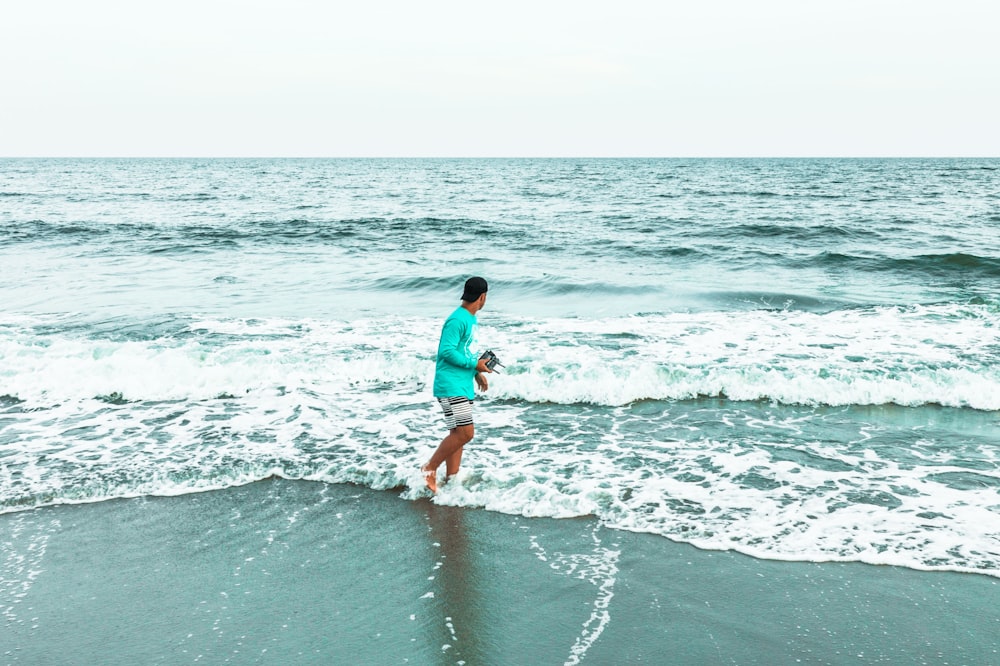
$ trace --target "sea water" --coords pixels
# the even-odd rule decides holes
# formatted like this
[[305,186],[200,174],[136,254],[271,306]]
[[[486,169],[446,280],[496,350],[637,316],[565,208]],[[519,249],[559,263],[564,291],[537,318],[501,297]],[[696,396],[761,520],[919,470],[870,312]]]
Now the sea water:
[[462,470],[433,501],[534,517],[596,516],[606,527],[654,533],[704,548],[782,560],[863,562],[1000,575],[1000,160],[554,160],[0,159],[0,511],[150,495],[176,495],[245,484],[272,476],[400,489],[410,500],[428,496],[418,470],[445,432],[430,389],[441,322],[458,304],[464,279],[481,274],[491,283],[478,337],[506,366],[475,403],[477,438],[467,447]]

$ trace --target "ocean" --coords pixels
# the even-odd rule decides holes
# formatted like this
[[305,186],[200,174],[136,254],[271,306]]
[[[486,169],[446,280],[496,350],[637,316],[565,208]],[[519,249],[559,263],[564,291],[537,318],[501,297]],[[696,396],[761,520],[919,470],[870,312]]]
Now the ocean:
[[[294,525],[304,507],[323,512],[311,491],[377,497],[380,505],[502,522],[516,534],[558,524],[581,532],[591,573],[583,588],[596,594],[588,621],[537,663],[577,663],[613,645],[614,581],[625,576],[622,551],[603,544],[643,535],[643,553],[655,560],[658,549],[751,558],[763,567],[891,565],[889,569],[978,581],[980,658],[998,655],[1000,552],[1000,159],[4,159],[0,161],[0,469],[0,607],[25,652],[7,651],[8,663],[30,663],[46,627],[21,610],[58,578],[45,563],[70,520],[97,521],[100,510],[129,514],[152,505],[168,526],[198,502],[295,487],[285,527]],[[418,470],[445,433],[431,387],[438,334],[470,275],[483,275],[491,286],[477,336],[505,365],[475,402],[476,438],[466,447],[462,472],[431,499]],[[508,663],[489,645],[459,650],[461,612],[438,624],[451,630],[415,663]],[[726,653],[707,643],[706,654],[722,663],[774,663],[772,650],[752,659],[737,640]],[[519,553],[529,561],[558,563],[544,543],[529,539]],[[216,556],[239,558],[246,542],[216,543]],[[379,530],[379,518],[368,515],[354,531]],[[257,521],[255,500],[240,515]],[[150,557],[136,542],[129,544],[135,557]]]

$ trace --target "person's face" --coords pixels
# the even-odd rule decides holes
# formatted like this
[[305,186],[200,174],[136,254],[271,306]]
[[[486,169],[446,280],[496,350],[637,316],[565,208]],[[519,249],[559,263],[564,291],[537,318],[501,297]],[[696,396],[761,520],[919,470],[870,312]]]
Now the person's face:
[[480,310],[484,308],[486,301],[487,295],[485,292],[480,296],[479,301],[479,308]]

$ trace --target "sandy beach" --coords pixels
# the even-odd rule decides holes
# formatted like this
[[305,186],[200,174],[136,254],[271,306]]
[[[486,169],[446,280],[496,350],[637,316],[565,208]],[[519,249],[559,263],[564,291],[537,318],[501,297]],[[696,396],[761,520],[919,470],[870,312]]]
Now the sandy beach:
[[42,508],[0,516],[2,554],[3,664],[357,663],[464,664],[663,663],[681,664],[904,663],[990,664],[1000,659],[1000,580],[987,576],[849,564],[764,561],[732,553],[704,551],[660,537],[605,529],[591,519],[524,518],[478,509],[447,507],[360,487],[272,479],[228,490],[172,497],[144,498]]

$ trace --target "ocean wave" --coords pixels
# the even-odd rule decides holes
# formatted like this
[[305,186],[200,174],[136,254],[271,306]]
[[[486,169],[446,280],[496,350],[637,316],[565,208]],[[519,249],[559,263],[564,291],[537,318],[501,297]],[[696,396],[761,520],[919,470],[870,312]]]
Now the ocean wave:
[[832,297],[819,297],[806,294],[786,292],[726,290],[728,291],[706,292],[697,294],[698,299],[716,307],[712,309],[739,310],[761,309],[774,310],[803,310],[820,313],[842,310],[862,308],[865,304]]
[[[531,516],[596,516],[608,527],[648,532],[710,549],[727,549],[771,559],[857,561],[1000,576],[1000,552],[991,526],[997,491],[996,411],[1000,409],[1000,306],[947,304],[927,307],[850,309],[824,313],[776,310],[688,313],[595,319],[481,317],[480,342],[493,348],[507,366],[476,404],[477,437],[462,470],[433,501]],[[72,318],[23,317],[0,322],[0,448],[0,512],[124,497],[185,494],[241,485],[272,476],[400,490],[406,499],[427,498],[419,470],[444,432],[430,389],[440,319],[402,317],[349,321],[219,318],[148,321],[148,336],[137,321],[130,336],[114,337],[112,321],[99,333],[72,326]]]
[[169,200],[181,202],[203,202],[220,200],[218,195],[205,192],[198,192],[196,193],[186,193],[174,195],[169,197]]
[[185,247],[224,248],[240,244],[258,245],[345,244],[385,243],[396,237],[405,238],[405,244],[412,247],[427,243],[439,243],[443,237],[453,240],[490,239],[495,243],[519,237],[518,229],[479,220],[460,218],[451,219],[419,216],[386,218],[380,217],[307,219],[300,217],[270,220],[188,224],[164,223],[154,224],[136,221],[109,222],[63,221],[37,219],[0,223],[4,233],[0,240],[0,246],[24,243],[48,242],[63,243],[117,243],[123,245],[122,251],[142,252]]
[[[517,298],[602,297],[613,297],[635,293],[637,287],[597,280],[576,280],[566,277],[546,275],[539,278],[529,280],[507,279],[490,279],[491,291],[504,294],[507,299]],[[433,276],[412,275],[401,277],[380,277],[356,283],[354,287],[358,289],[410,294],[423,293],[431,294],[452,293],[460,297],[460,286],[468,276],[463,274],[450,274]],[[662,291],[655,287],[645,287],[646,293],[656,293]]]
[[1000,258],[959,252],[938,254],[926,254],[909,257],[861,256],[836,252],[824,252],[813,257],[793,262],[799,266],[820,265],[846,270],[855,270],[867,273],[893,272],[921,276],[925,279],[930,275],[942,278],[961,278],[967,280],[977,278],[1000,278]]
[[685,193],[698,197],[725,198],[741,198],[762,199],[766,200],[771,198],[780,199],[802,199],[806,200],[815,199],[844,199],[848,197],[844,193],[812,191],[806,188],[782,191],[758,189],[747,189],[743,190],[733,189],[702,189],[690,190]]
[[719,228],[716,232],[719,236],[738,239],[742,242],[752,242],[758,239],[781,239],[791,241],[809,243],[832,243],[852,241],[871,243],[884,242],[885,236],[871,228],[853,228],[849,226],[827,225],[813,226],[789,224],[777,224],[772,221],[768,223],[751,223]]
[[[483,321],[479,338],[500,355],[508,369],[494,381],[493,397],[534,403],[624,405],[643,400],[688,400],[711,395],[737,401],[773,401],[785,404],[824,405],[940,405],[1000,411],[1000,348],[995,337],[1000,311],[995,304],[899,308],[863,308],[817,312],[784,309],[673,314],[591,320],[561,319]],[[57,326],[34,328],[0,327],[0,359],[3,363],[0,392],[26,401],[46,403],[116,395],[128,400],[213,399],[218,396],[336,383],[349,393],[370,385],[405,382],[427,385],[433,373],[433,357],[440,321],[401,318],[344,322],[268,320],[170,321],[129,328],[129,335],[117,335],[112,321],[98,339],[56,333]],[[391,281],[384,289],[438,288],[455,282],[441,278],[442,285]]]
[[921,255],[911,259],[896,260],[904,268],[916,271],[935,271],[947,273],[957,271],[966,272],[971,271],[988,277],[1000,277],[1000,258],[974,255],[965,253],[948,253],[933,255]]
[[[990,526],[998,478],[991,438],[967,436],[941,447],[929,443],[936,415],[924,414],[895,428],[884,428],[864,418],[798,410],[736,407],[705,402],[694,405],[607,411],[494,404],[478,413],[476,430],[482,434],[464,460],[464,471],[444,485],[434,502],[534,517],[596,516],[608,527],[656,534],[707,549],[734,550],[765,559],[865,562],[922,569],[964,571],[1000,576],[1000,552]],[[93,502],[126,497],[179,495],[237,486],[273,477],[401,490],[405,499],[427,498],[419,467],[432,449],[437,415],[400,392],[383,391],[380,399],[338,405],[325,395],[291,394],[234,409],[232,403],[213,406],[185,403],[107,406],[95,411],[60,409],[23,414],[21,426],[33,434],[9,448],[0,476],[0,513],[48,505]],[[837,431],[836,443],[812,434]],[[396,408],[373,419],[388,403]],[[62,424],[57,431],[48,426],[55,418]]]

